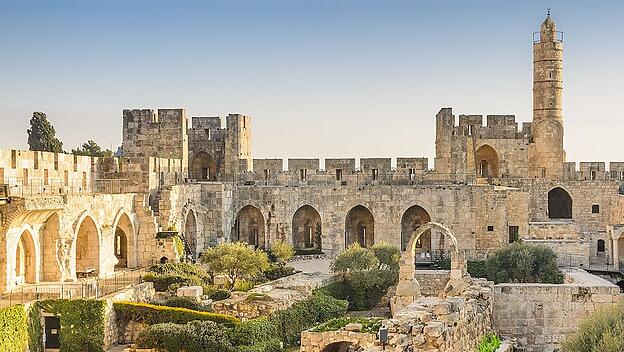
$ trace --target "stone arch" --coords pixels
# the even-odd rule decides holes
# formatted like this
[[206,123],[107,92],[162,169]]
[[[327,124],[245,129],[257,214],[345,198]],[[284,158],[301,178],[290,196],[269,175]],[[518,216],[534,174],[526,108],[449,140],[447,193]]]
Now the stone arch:
[[[401,250],[405,251],[412,236],[421,226],[431,221],[431,218],[426,209],[419,205],[413,205],[404,212],[401,218]],[[425,253],[430,252],[432,248],[431,243],[431,230],[429,229],[419,238],[419,242],[416,244],[419,251]]]
[[265,249],[265,221],[261,211],[257,207],[250,205],[246,205],[239,211],[234,224],[233,239],[236,241],[245,242],[260,248]]
[[19,237],[14,251],[15,257],[14,275],[16,284],[36,283],[38,281],[37,274],[37,254],[36,245],[32,229],[24,229]]
[[354,243],[358,243],[363,247],[371,247],[374,243],[374,218],[372,212],[366,207],[362,205],[357,205],[350,209],[345,218],[345,239],[346,247]]
[[194,179],[207,181],[208,180],[213,181],[217,181],[217,165],[215,159],[211,155],[204,151],[196,153],[191,159],[190,164],[190,178]]
[[498,154],[492,146],[485,144],[476,149],[475,155],[477,176],[484,178],[499,178],[499,159]]
[[572,219],[572,213],[573,199],[567,191],[560,187],[555,187],[548,192],[548,217],[551,219]]
[[298,249],[316,249],[320,250],[322,247],[321,235],[322,237],[322,223],[320,215],[316,209],[309,205],[304,205],[297,209],[292,218],[292,230],[293,246]]
[[602,239],[598,239],[597,242],[597,250],[598,254],[604,254],[606,250],[606,244],[604,240]]
[[136,266],[136,233],[133,224],[129,215],[122,209],[118,213],[114,222],[113,221],[114,235],[113,249],[117,262],[114,268],[127,268]]
[[359,346],[353,342],[349,341],[341,341],[337,342],[333,342],[325,346],[321,351],[322,352],[349,352],[351,351],[350,347],[351,348]]
[[58,281],[62,279],[61,267],[60,262],[64,259],[60,258],[59,245],[61,240],[60,235],[60,219],[58,213],[53,213],[46,221],[40,231],[41,235],[41,266],[42,280],[51,282]]
[[93,270],[96,275],[100,274],[101,267],[100,262],[100,241],[101,235],[98,227],[92,216],[85,212],[81,217],[77,223],[74,243],[75,263],[75,270],[77,273],[82,272],[82,273]]
[[184,225],[184,229],[183,236],[184,234],[184,239],[193,257],[196,257],[197,245],[197,221],[195,213],[191,208],[187,213]]

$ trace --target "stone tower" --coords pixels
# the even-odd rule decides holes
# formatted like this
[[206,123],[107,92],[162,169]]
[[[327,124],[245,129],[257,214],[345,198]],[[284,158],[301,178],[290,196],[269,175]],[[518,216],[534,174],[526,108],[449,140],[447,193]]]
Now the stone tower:
[[565,153],[563,149],[563,132],[562,98],[563,86],[562,76],[563,70],[563,47],[562,38],[556,30],[556,26],[549,13],[546,20],[542,23],[538,38],[534,37],[533,52],[533,122],[532,126],[533,140],[529,150],[529,171],[531,177],[554,179],[561,179],[563,175],[563,166],[565,159]]

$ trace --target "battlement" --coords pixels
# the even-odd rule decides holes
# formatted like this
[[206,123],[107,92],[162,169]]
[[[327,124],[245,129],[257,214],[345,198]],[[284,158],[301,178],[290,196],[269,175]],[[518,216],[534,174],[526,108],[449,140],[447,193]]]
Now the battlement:
[[579,162],[578,167],[576,162],[566,162],[564,165],[564,175],[567,180],[611,180],[624,181],[624,162],[610,162],[608,171],[606,168],[606,162]]
[[523,122],[520,130],[515,115],[486,115],[486,125],[483,124],[483,115],[459,115],[459,125],[455,125],[455,115],[452,114],[452,108],[442,108],[436,116],[436,123],[438,135],[465,136],[471,136],[483,139],[524,139],[530,137],[532,122]]
[[218,115],[213,117],[192,117],[192,125],[190,129],[222,129],[222,119]]

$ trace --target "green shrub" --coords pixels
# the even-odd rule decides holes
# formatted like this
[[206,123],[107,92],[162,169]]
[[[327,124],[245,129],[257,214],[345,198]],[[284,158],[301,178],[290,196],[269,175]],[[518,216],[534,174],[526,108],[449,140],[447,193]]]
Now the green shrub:
[[282,345],[283,345],[282,341],[278,338],[270,338],[270,339],[259,342],[253,345],[237,346],[235,349],[236,352],[281,352],[285,351]]
[[286,243],[282,241],[277,241],[272,244],[270,252],[271,256],[275,258],[277,262],[283,265],[288,261],[295,255],[295,251],[292,245]]
[[30,308],[28,313],[29,317],[28,316],[29,324],[28,322],[29,345],[29,352],[43,352],[43,330],[41,322],[41,313],[40,304],[36,303],[33,303]]
[[501,340],[500,340],[499,336],[494,333],[489,333],[482,338],[478,346],[477,351],[478,352],[495,352],[501,344]]
[[377,333],[382,325],[382,318],[373,318],[351,317],[338,317],[330,320],[314,328],[312,331],[317,332],[337,331],[343,328],[348,324],[353,323],[357,323],[362,325],[362,329],[358,332],[367,333]]
[[166,323],[151,325],[139,335],[138,345],[143,348],[156,348],[170,352],[205,352],[203,351],[226,352],[233,351],[233,348],[226,336],[223,328],[211,321],[194,321],[183,325],[179,324]]
[[508,246],[497,251],[492,257],[488,258],[487,264],[487,278],[496,283],[542,283],[559,284],[563,283],[564,275],[558,268],[556,261],[556,255],[551,249],[545,246],[521,243],[513,243]]
[[371,249],[379,261],[381,265],[386,265],[391,271],[395,271],[398,275],[400,265],[400,261],[401,255],[399,248],[386,243],[381,242],[372,246]]
[[164,292],[168,290],[174,290],[183,286],[202,286],[205,290],[209,289],[212,282],[212,277],[203,269],[197,265],[186,263],[169,263],[165,264],[159,264],[153,265],[149,268],[149,272],[143,276],[143,280],[149,282],[153,282],[156,292]]
[[26,310],[23,305],[17,305],[6,308],[0,309],[0,351],[13,352],[21,352],[25,351],[28,345],[29,338],[28,333],[28,320]]
[[231,293],[227,290],[214,290],[207,296],[214,301],[218,301],[227,299],[231,297]]
[[249,302],[254,301],[271,301],[274,299],[273,298],[266,294],[262,293],[254,293],[256,292],[249,294],[245,299],[245,301]]
[[160,305],[164,306],[173,307],[185,308],[197,311],[203,311],[208,312],[212,311],[211,306],[206,306],[200,303],[196,300],[192,298],[188,297],[179,297],[175,296],[169,298],[160,304]]
[[105,310],[106,302],[101,300],[87,299],[70,300],[64,299],[57,300],[47,300],[40,303],[43,310],[54,315],[59,317],[61,326],[60,337],[61,352],[72,352],[76,351],[87,352],[104,352],[104,338]]
[[278,336],[277,328],[272,321],[269,321],[267,317],[260,317],[260,318],[249,320],[242,323],[231,330],[230,335],[230,341],[236,346],[253,345],[265,340],[267,337]]
[[369,270],[378,267],[380,263],[374,252],[369,249],[361,247],[358,243],[355,243],[350,245],[347,249],[341,252],[332,262],[330,266],[332,272],[336,273],[345,274],[351,271],[358,271]]
[[236,281],[234,287],[233,286],[233,291],[246,292],[250,290],[254,287],[254,283],[250,282],[252,281],[243,280],[239,280],[241,281]]
[[150,272],[159,275],[163,275],[196,276],[201,278],[205,277],[209,277],[209,274],[203,269],[200,266],[188,263],[180,262],[181,263],[176,263],[156,264],[151,266],[148,270]]
[[283,277],[286,277],[294,274],[297,271],[292,267],[290,266],[272,265],[271,264],[270,268],[263,272],[264,277],[269,281],[271,281],[279,279]]
[[197,320],[202,321],[211,321],[228,326],[235,326],[240,323],[239,319],[229,315],[198,311],[182,308],[161,306],[144,303],[126,302],[116,302],[113,304],[117,314],[117,318],[121,326],[125,326],[130,321],[143,321],[149,325],[164,323],[168,323],[185,324],[189,322]]
[[315,255],[321,255],[325,253],[320,249],[312,248],[308,249],[296,249],[295,254],[296,256]]
[[576,332],[565,340],[562,345],[562,351],[567,352],[615,352],[624,351],[624,305],[620,304],[619,305],[598,310],[581,322]]

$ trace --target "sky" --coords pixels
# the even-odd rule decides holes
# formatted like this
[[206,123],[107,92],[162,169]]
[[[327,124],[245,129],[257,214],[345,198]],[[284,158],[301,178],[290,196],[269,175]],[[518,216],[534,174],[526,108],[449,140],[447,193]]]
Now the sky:
[[559,30],[564,31],[564,102],[565,146],[568,161],[624,161],[620,140],[624,127],[621,88],[624,84],[624,1],[616,1],[386,0],[233,0],[223,1],[157,0],[59,1],[0,0],[0,148],[27,149],[27,127],[33,111],[45,111],[67,151],[90,139],[108,148],[121,146],[123,108],[186,108],[189,116],[225,116],[230,112],[252,116],[252,151],[254,158],[323,157],[429,157],[433,167],[436,113],[443,107],[452,107],[455,114],[515,114],[518,122],[532,120],[532,32],[538,31],[549,7]]

